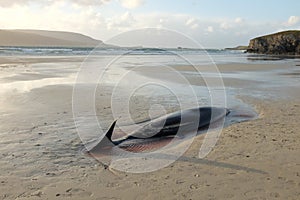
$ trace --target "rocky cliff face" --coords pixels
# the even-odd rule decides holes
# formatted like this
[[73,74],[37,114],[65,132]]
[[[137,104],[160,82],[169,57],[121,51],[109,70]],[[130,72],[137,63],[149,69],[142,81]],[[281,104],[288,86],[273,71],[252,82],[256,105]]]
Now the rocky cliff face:
[[286,55],[300,55],[300,31],[284,31],[286,32],[281,32],[256,38],[252,39],[249,44],[247,51],[247,52],[251,53],[272,54],[281,55],[279,54]]

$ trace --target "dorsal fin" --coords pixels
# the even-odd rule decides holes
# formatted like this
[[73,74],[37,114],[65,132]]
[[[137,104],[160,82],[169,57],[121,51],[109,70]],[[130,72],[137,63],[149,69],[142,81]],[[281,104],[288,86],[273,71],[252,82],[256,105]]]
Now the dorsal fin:
[[115,120],[111,125],[109,129],[106,134],[106,136],[113,144],[112,137],[113,131],[115,127],[117,120]]

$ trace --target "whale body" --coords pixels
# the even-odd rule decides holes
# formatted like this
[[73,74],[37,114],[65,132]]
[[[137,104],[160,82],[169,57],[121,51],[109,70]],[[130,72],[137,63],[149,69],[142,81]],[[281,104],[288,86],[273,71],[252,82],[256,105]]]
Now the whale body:
[[112,149],[116,147],[129,152],[138,153],[153,151],[165,146],[173,140],[180,140],[190,133],[208,128],[212,124],[223,120],[230,112],[228,109],[215,107],[200,107],[179,111],[164,115],[155,119],[143,122],[143,125],[129,135],[125,137],[114,140],[112,138],[116,126],[117,120],[113,122],[106,133],[104,138],[97,142],[86,146],[84,152],[92,156],[99,157],[106,155],[110,155],[112,153]]

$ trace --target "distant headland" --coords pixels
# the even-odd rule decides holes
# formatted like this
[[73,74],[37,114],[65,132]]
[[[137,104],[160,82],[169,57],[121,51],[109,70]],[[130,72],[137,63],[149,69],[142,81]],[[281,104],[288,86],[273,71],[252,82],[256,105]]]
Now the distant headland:
[[247,49],[248,54],[249,53],[267,54],[280,55],[300,55],[300,31],[298,30],[292,30],[288,31],[285,31],[272,34],[259,37],[255,38],[251,40]]
[[0,46],[7,46],[14,47],[12,46],[25,47],[96,47],[96,46],[105,48],[113,46],[111,45],[104,44],[101,40],[97,40],[82,34],[70,32],[57,31],[35,30],[0,30]]

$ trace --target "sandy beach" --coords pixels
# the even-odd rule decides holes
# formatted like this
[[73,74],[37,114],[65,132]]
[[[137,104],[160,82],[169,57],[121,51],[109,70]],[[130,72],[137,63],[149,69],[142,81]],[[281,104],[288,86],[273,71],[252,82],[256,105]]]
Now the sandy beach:
[[[102,164],[80,152],[82,144],[74,123],[72,108],[72,96],[74,80],[84,57],[47,57],[43,58],[31,57],[0,57],[0,81],[1,85],[0,114],[0,199],[154,199],[298,199],[300,195],[300,128],[299,124],[300,100],[299,88],[300,82],[298,66],[299,62],[291,60],[284,62],[262,64],[261,62],[249,64],[239,63],[217,65],[223,77],[225,87],[234,88],[234,96],[257,112],[258,118],[250,121],[233,124],[223,129],[217,144],[205,159],[198,159],[199,148],[205,135],[198,135],[187,152],[175,162],[167,167],[150,173],[135,174],[108,170]],[[98,90],[95,108],[103,127],[107,128],[112,120],[109,87]],[[148,106],[144,99],[141,97],[136,99],[134,106],[135,119],[144,119]],[[165,75],[149,68],[137,68],[134,73],[143,76],[158,79],[166,79]],[[192,70],[190,66],[172,66],[175,70],[187,73]],[[189,82],[195,86],[205,84],[194,77],[187,75]],[[200,71],[209,73],[209,66],[200,66]],[[168,111],[176,110],[176,107],[169,106]],[[169,82],[177,81],[168,77]]]

